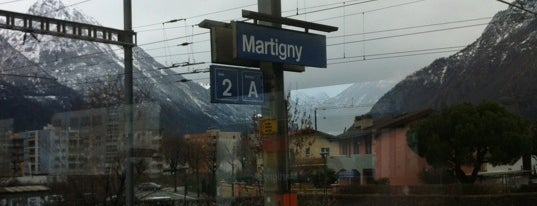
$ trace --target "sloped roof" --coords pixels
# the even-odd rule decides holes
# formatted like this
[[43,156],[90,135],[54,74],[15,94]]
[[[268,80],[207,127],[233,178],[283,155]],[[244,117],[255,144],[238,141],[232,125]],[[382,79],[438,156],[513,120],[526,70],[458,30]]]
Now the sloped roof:
[[289,136],[293,136],[308,135],[315,135],[325,139],[332,140],[336,138],[335,136],[330,134],[319,131],[312,128],[305,128],[289,133]]
[[403,114],[398,116],[393,117],[391,116],[378,119],[374,121],[372,126],[364,129],[360,129],[352,127],[342,134],[336,136],[336,139],[341,139],[358,138],[365,137],[370,135],[374,132],[384,129],[394,128],[403,126],[408,124],[412,122],[426,117],[431,114],[435,110],[429,109],[420,110]]
[[435,111],[431,109],[426,109],[424,110],[420,110],[403,114],[398,116],[393,117],[384,119],[385,118],[379,119],[380,120],[374,122],[373,129],[377,130],[382,129],[400,127],[408,124],[417,120],[422,119],[428,116]]

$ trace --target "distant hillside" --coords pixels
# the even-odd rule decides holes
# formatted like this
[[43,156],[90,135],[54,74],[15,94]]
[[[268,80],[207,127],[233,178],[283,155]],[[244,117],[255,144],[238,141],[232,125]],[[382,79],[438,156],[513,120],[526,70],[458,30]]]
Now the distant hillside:
[[367,113],[375,102],[396,83],[392,81],[381,80],[383,81],[360,82],[354,83],[342,91],[337,94],[328,94],[324,92],[319,92],[307,94],[304,93],[299,90],[294,92],[292,90],[292,101],[298,100],[301,111],[309,113],[312,117],[312,121],[314,121],[315,109],[317,110],[317,125],[319,130],[330,134],[337,135],[342,133],[353,124],[354,117],[360,115]]
[[[438,109],[458,102],[471,102],[476,103],[486,100],[494,100],[505,106],[511,111],[532,119],[537,119],[537,22],[534,16],[523,12],[518,9],[510,8],[496,14],[484,31],[481,37],[467,47],[450,57],[438,59],[428,66],[407,77],[388,92],[376,103],[371,112],[375,117],[399,114],[424,108],[431,108]],[[530,10],[536,11],[537,0],[526,0],[524,1],[517,1]]]
[[[13,118],[17,130],[39,129],[47,123],[53,113],[87,108],[91,101],[88,94],[93,94],[92,98],[108,101],[113,97],[109,94],[96,92],[100,88],[107,88],[114,84],[123,89],[123,59],[122,48],[106,44],[56,37],[48,35],[32,35],[17,31],[0,29],[0,73],[7,74],[0,77],[0,119]],[[134,67],[133,72],[135,101],[140,100],[156,102],[161,106],[161,126],[163,131],[176,135],[181,134],[202,132],[209,128],[219,128],[225,130],[245,129],[250,126],[250,116],[256,111],[260,111],[259,107],[218,104],[211,104],[209,90],[194,82],[177,82],[184,77],[171,70],[158,68],[165,67],[138,47],[133,48]],[[30,14],[90,24],[99,24],[95,19],[74,8],[65,6],[61,0],[38,0],[27,10]],[[121,103],[123,91],[112,91],[120,95],[112,96]]]

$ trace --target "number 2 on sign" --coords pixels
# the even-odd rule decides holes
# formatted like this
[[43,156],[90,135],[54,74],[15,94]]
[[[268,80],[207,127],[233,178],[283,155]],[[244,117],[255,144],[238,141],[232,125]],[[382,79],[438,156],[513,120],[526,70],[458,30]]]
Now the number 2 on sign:
[[222,95],[225,96],[230,97],[228,96],[232,96],[232,93],[230,93],[231,87],[232,89],[232,84],[231,80],[227,79],[224,79],[222,83],[223,86],[227,86],[227,87],[224,91]]

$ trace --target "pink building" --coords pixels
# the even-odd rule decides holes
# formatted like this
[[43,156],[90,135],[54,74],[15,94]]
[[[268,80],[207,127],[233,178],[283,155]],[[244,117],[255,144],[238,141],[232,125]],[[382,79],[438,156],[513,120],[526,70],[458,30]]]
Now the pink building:
[[419,173],[429,168],[424,158],[421,158],[408,146],[406,134],[411,123],[415,121],[423,118],[430,114],[431,110],[423,110],[395,117],[384,118],[374,121],[368,116],[364,116],[356,117],[354,127],[350,129],[336,138],[339,143],[339,155],[331,156],[328,161],[328,167],[335,169],[338,174],[339,181],[341,185],[356,184],[364,184],[371,183],[376,180],[387,178],[391,185],[417,185],[422,184],[419,178]]

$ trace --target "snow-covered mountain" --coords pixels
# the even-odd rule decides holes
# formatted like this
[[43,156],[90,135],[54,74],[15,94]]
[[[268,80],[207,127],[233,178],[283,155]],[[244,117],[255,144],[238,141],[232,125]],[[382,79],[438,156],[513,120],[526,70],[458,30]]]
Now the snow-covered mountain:
[[[0,56],[0,72],[14,74],[10,76],[3,76],[0,80],[0,95],[2,103],[2,108],[17,107],[13,101],[4,101],[4,99],[17,99],[39,105],[45,109],[51,105],[43,105],[28,93],[39,91],[39,96],[47,96],[57,106],[48,113],[40,116],[43,120],[49,118],[51,112],[67,111],[87,107],[92,98],[110,99],[109,94],[99,93],[97,88],[113,88],[114,84],[122,88],[123,80],[123,56],[121,47],[106,44],[63,38],[45,35],[33,35],[11,30],[0,29],[0,54],[7,54]],[[143,49],[135,47],[133,52],[134,58],[134,65],[133,72],[135,101],[155,101],[161,105],[161,125],[167,132],[180,133],[200,132],[210,127],[227,128],[233,128],[232,123],[247,123],[250,115],[256,110],[260,111],[254,106],[242,106],[218,104],[211,104],[209,90],[194,82],[176,82],[183,77],[170,70],[160,70],[163,66],[146,53]],[[100,24],[92,18],[73,8],[65,7],[61,0],[38,0],[27,12],[31,14],[90,24]],[[30,115],[22,112],[14,114],[1,113],[0,118],[15,118],[15,125],[20,125],[19,129],[28,129],[29,121],[24,121],[19,117]],[[40,78],[30,77],[25,77],[19,74],[34,75]],[[44,121],[31,127],[39,127]]]
[[385,93],[394,86],[395,82],[387,80],[381,80],[382,81],[358,82],[352,84],[342,91],[336,94],[327,94],[324,88],[318,88],[317,91],[310,91],[306,92],[299,90],[291,92],[291,105],[293,106],[294,102],[298,101],[301,112],[307,112],[312,116],[313,126],[315,126],[315,114],[317,114],[317,126],[318,130],[334,135],[341,134],[347,128],[352,125],[355,117],[369,112],[374,103]]
[[[470,102],[477,103],[484,100],[491,100],[499,102],[511,111],[532,119],[537,119],[537,67],[537,23],[535,16],[516,8],[511,7],[506,10],[497,13],[483,32],[482,36],[470,45],[450,57],[438,59],[428,66],[407,77],[381,98],[373,108],[371,112],[374,116],[395,115],[416,110],[428,108],[439,109],[447,105],[462,102]],[[519,0],[514,3],[522,5],[526,9],[537,12],[537,0]]]

